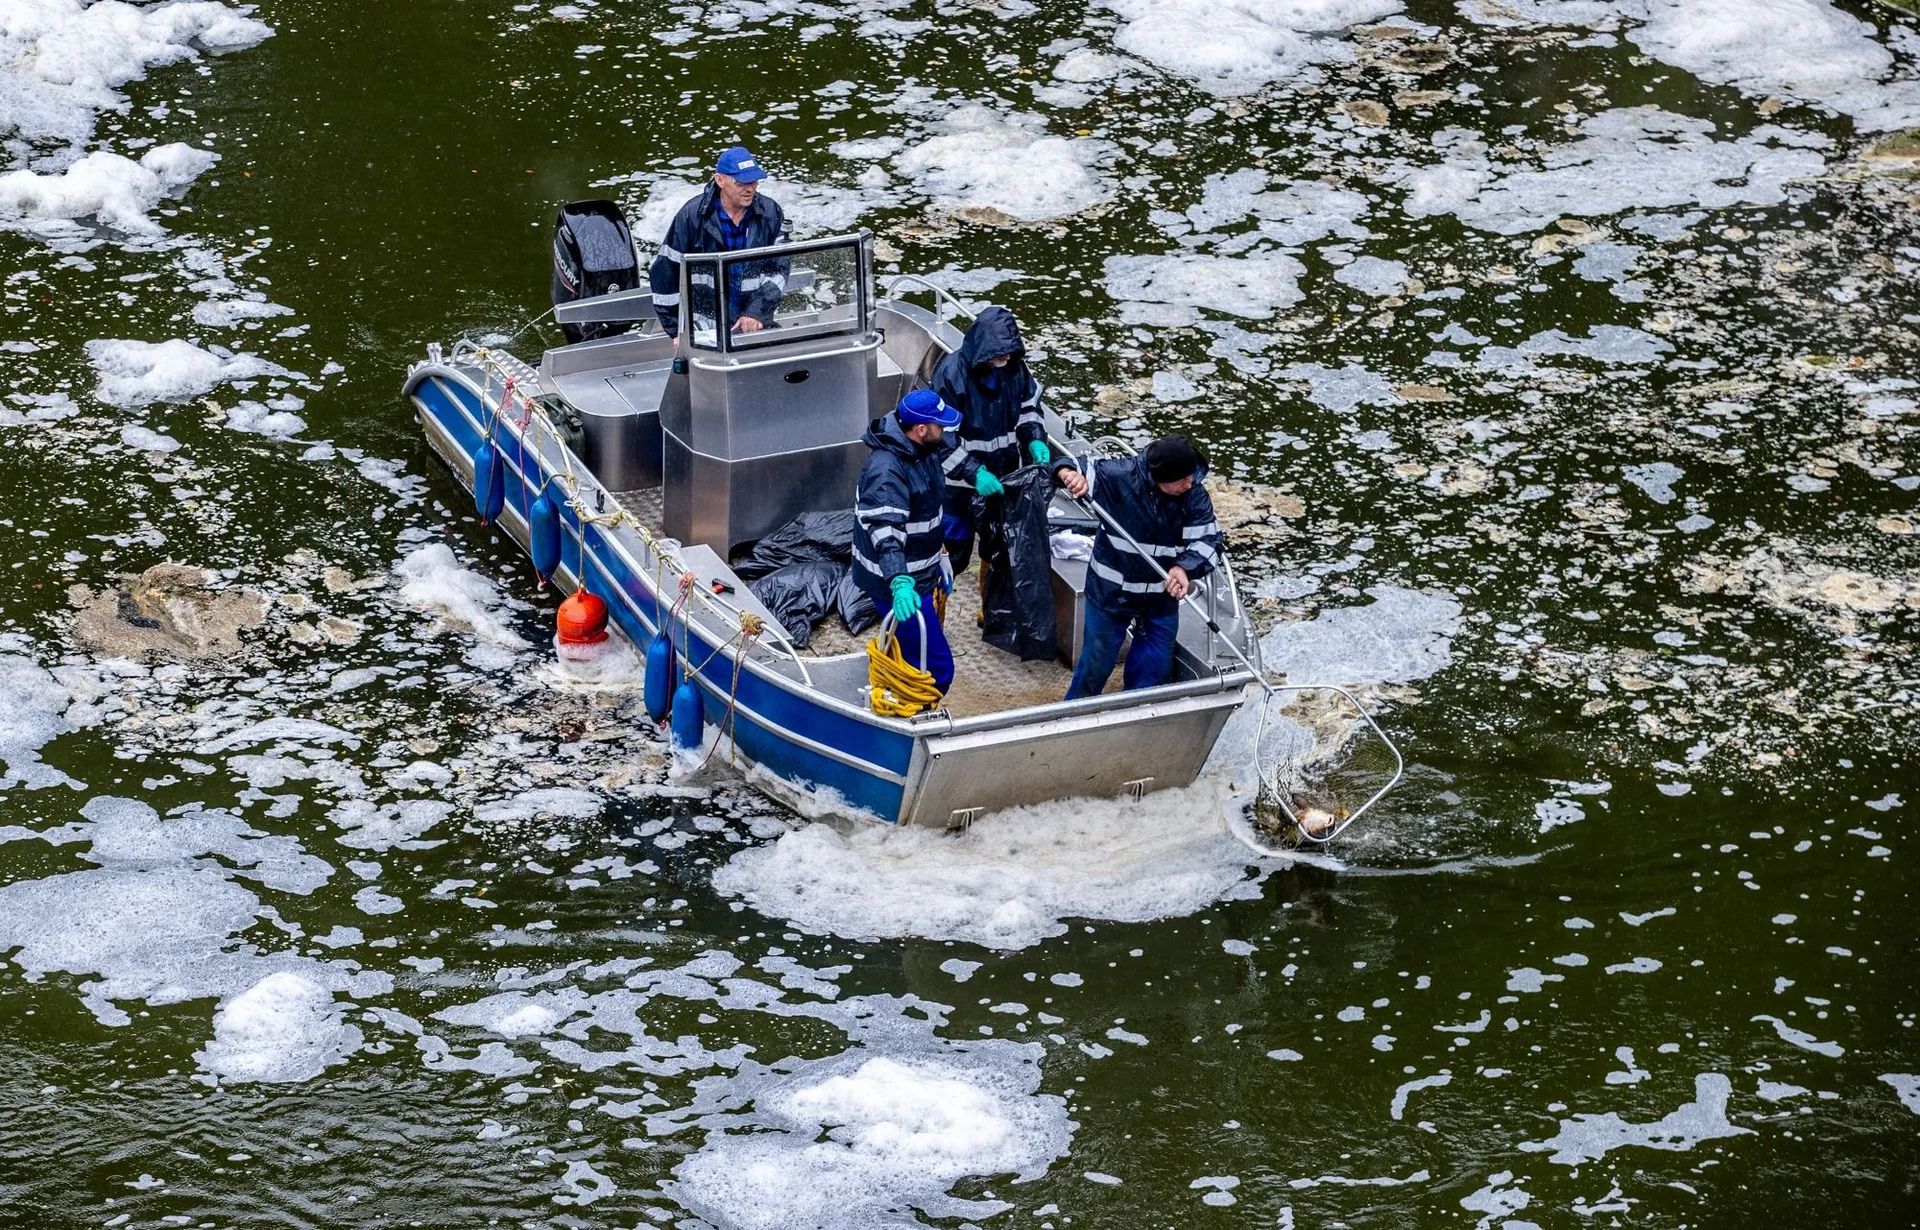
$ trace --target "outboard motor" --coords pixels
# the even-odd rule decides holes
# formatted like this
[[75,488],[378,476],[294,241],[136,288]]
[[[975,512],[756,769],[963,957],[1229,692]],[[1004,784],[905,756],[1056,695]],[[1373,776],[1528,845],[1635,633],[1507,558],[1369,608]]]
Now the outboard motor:
[[[612,201],[595,199],[564,204],[556,218],[553,251],[552,301],[556,305],[640,286],[640,273],[627,222],[620,208]],[[569,343],[615,335],[631,329],[633,321],[561,326]]]

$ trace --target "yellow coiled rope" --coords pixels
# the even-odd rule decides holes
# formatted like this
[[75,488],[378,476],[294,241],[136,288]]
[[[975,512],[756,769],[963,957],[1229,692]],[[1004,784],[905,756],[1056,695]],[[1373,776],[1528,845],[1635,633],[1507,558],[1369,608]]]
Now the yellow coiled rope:
[[881,716],[909,717],[931,708],[939,702],[941,694],[935,685],[931,674],[908,663],[903,655],[897,638],[890,630],[866,642],[866,650],[869,661],[869,703],[872,711]]

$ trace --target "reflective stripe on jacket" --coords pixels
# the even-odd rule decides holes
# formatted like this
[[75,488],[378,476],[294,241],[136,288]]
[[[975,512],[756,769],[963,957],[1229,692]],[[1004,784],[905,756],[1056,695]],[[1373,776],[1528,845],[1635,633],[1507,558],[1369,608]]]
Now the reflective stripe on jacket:
[[[1174,497],[1162,493],[1150,477],[1143,454],[1128,459],[1100,460],[1084,471],[1090,484],[1089,495],[1138,542],[1140,550],[1102,524],[1096,536],[1087,578],[1086,599],[1110,612],[1164,609],[1176,601],[1165,593],[1164,582],[1148,560],[1166,570],[1179,565],[1192,580],[1210,573],[1219,562],[1223,536],[1200,473],[1187,493]],[[1056,464],[1075,464],[1063,457]]]

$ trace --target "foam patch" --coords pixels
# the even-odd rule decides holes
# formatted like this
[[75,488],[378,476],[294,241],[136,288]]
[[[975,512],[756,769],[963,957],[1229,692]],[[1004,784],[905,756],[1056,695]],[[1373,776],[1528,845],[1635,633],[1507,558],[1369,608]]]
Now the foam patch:
[[92,217],[102,225],[132,235],[155,236],[163,230],[148,214],[164,196],[191,183],[218,159],[218,155],[179,143],[152,149],[137,162],[111,151],[95,150],[58,173],[40,173],[24,168],[0,175],[0,217],[26,221],[69,220]]
[[1278,624],[1261,642],[1262,661],[1269,671],[1283,672],[1290,683],[1362,684],[1411,682],[1429,677],[1452,663],[1451,637],[1458,629],[1462,607],[1453,597],[1381,585],[1365,591],[1375,600],[1366,606],[1325,609],[1313,620]]
[[978,821],[958,840],[932,829],[861,826],[846,834],[820,823],[786,834],[772,844],[742,851],[714,874],[715,888],[806,931],[858,937],[914,936],[960,940],[998,949],[1019,949],[1066,931],[1066,918],[1136,921],[1190,914],[1220,900],[1256,897],[1264,874],[1250,877],[1244,851],[1224,830],[1220,816],[1240,804],[1219,796],[1223,787],[1206,777],[1186,790],[1159,793],[1140,803],[1080,799],[1010,810]]
[[179,402],[202,396],[222,384],[247,381],[266,376],[287,376],[286,370],[255,355],[231,352],[222,348],[202,348],[177,337],[160,343],[114,339],[99,339],[86,342],[85,351],[100,380],[93,393],[101,402],[124,409],[136,409],[158,402]]
[[248,16],[252,6],[235,8],[208,0],[140,7],[124,3],[89,3],[85,0],[10,0],[0,14],[0,108],[22,141],[38,145],[55,144],[71,155],[91,140],[97,113],[129,105],[119,87],[143,77],[148,68],[199,58],[199,49],[222,52],[253,46],[274,34],[270,27]]
[[1788,182],[1822,173],[1826,160],[1814,150],[1829,143],[1823,138],[1765,125],[1736,140],[1714,141],[1712,122],[1673,114],[1650,106],[1603,111],[1583,124],[1583,139],[1548,151],[1537,168],[1495,166],[1481,137],[1465,129],[1447,129],[1435,135],[1435,146],[1447,156],[1441,164],[1401,170],[1394,178],[1407,190],[1403,209],[1415,219],[1449,212],[1470,226],[1500,234],[1517,234],[1542,229],[1563,216],[1599,217],[1636,209],[1781,203]]
[[1120,302],[1120,318],[1131,323],[1186,325],[1198,322],[1201,308],[1241,317],[1264,319],[1304,298],[1298,283],[1305,267],[1292,256],[1275,252],[1261,252],[1242,257],[1196,255],[1184,252],[1157,256],[1118,255],[1106,258],[1103,281],[1108,293]]
[[680,1165],[665,1191],[690,1210],[717,1224],[762,1230],[798,1226],[854,1229],[886,1224],[916,1224],[912,1210],[933,1218],[987,1218],[1014,1207],[1001,1199],[959,1199],[945,1193],[969,1175],[1014,1175],[1016,1181],[1038,1178],[1067,1147],[1072,1126],[1058,1097],[1037,1094],[1039,1047],[983,1042],[955,1048],[951,1055],[872,1056],[857,1050],[804,1066],[792,1076],[758,1090],[749,1112],[706,1117],[707,1146]]
[[0,654],[0,761],[6,768],[0,775],[0,789],[20,784],[32,789],[73,783],[67,774],[42,762],[38,753],[48,743],[71,728],[62,716],[73,698],[50,673],[29,658],[15,654]]
[[500,613],[506,601],[491,580],[460,566],[447,544],[433,543],[415,549],[398,563],[394,573],[404,582],[399,595],[402,601],[419,609],[440,613],[447,623],[467,630],[484,643],[509,650],[529,649],[529,643],[505,623]]
[[1053,136],[1038,116],[999,113],[983,105],[965,105],[931,126],[934,135],[895,158],[896,172],[912,180],[942,210],[965,217],[977,211],[992,211],[1023,223],[1075,214],[1111,199],[1111,191],[1096,171],[1108,147],[1093,140]]
[[341,1008],[331,991],[299,973],[282,970],[269,975],[224,1003],[214,1016],[214,1038],[195,1057],[203,1069],[228,1082],[298,1082],[310,1079],[359,1049],[364,1038],[359,1029],[341,1022]]
[[1400,12],[1400,0],[1304,0],[1278,5],[1255,0],[1100,0],[1100,6],[1118,14],[1124,23],[1113,39],[1116,47],[1222,96],[1251,93],[1272,82],[1291,79],[1318,80],[1317,65],[1350,61],[1355,53],[1342,36],[1348,28]]
[[1753,1133],[1749,1129],[1733,1126],[1725,1116],[1732,1083],[1720,1073],[1701,1073],[1695,1077],[1695,1099],[1654,1123],[1634,1124],[1611,1112],[1603,1115],[1579,1114],[1560,1122],[1560,1131],[1550,1140],[1522,1142],[1518,1147],[1525,1152],[1546,1152],[1553,1163],[1575,1166],[1600,1159],[1615,1149],[1632,1146],[1671,1151],[1688,1151],[1695,1143]]

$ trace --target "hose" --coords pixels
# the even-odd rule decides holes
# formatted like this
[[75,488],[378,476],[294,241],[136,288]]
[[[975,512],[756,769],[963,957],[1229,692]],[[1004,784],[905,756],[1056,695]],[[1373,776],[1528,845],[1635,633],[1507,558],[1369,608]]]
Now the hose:
[[878,635],[867,642],[866,648],[869,664],[869,706],[879,716],[910,717],[936,706],[942,695],[929,671],[906,662],[889,616]]

